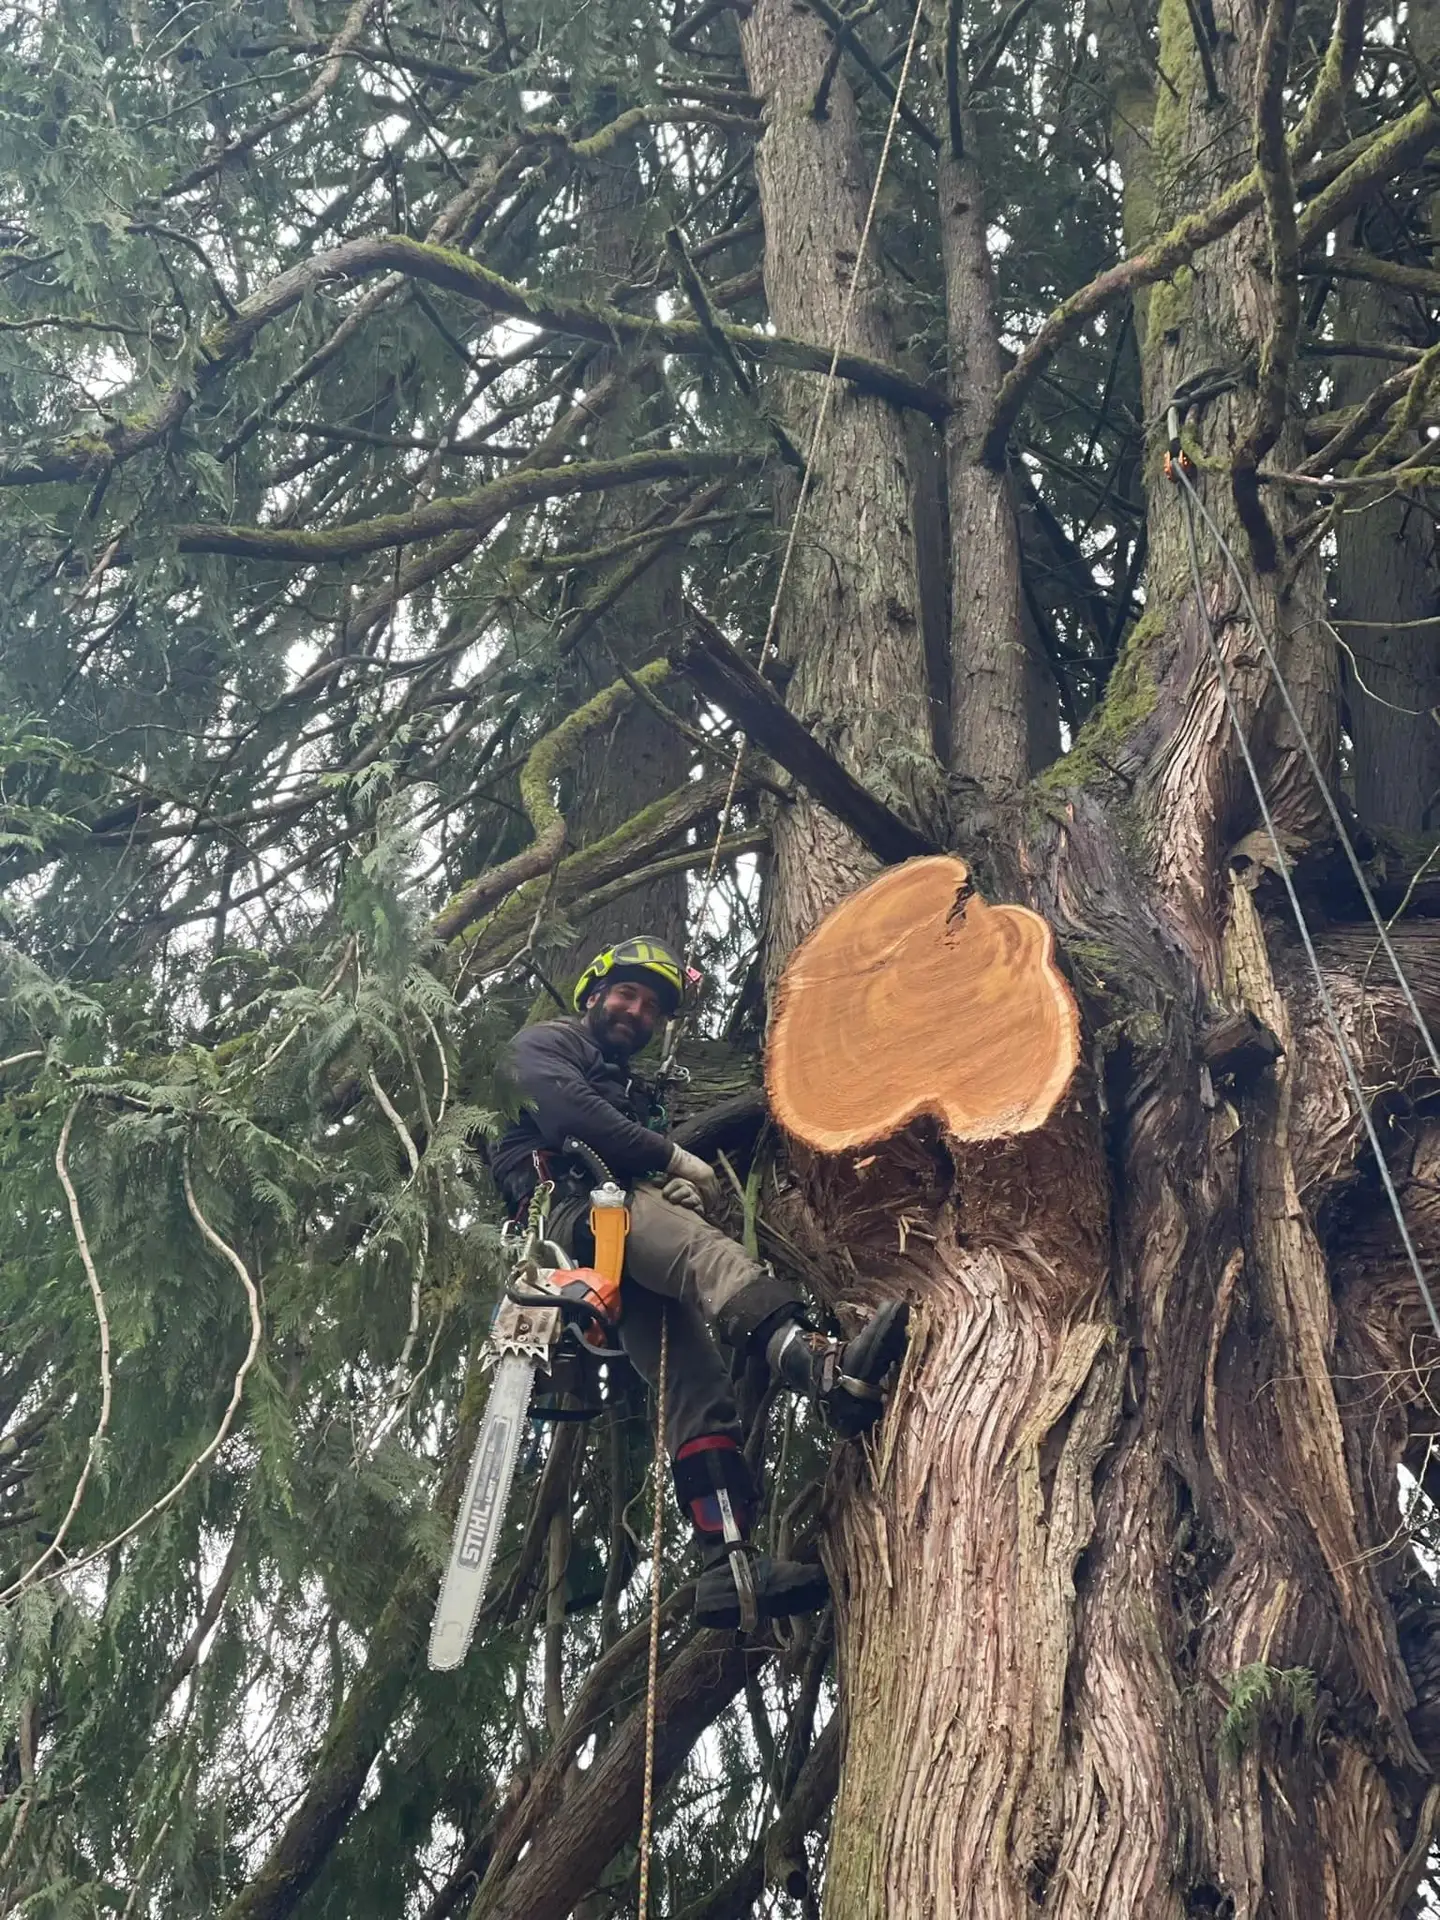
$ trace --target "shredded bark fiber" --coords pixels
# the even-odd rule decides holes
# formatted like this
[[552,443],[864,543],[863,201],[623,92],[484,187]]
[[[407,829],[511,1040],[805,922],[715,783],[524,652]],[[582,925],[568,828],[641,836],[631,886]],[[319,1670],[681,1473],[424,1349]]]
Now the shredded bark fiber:
[[790,1133],[821,1152],[843,1152],[887,1138],[922,1116],[934,1117],[954,1140],[988,1140],[1036,1129],[1051,1116],[1073,1076],[1079,1052],[1079,1012],[1055,961],[1052,929],[1035,912],[1017,906],[989,906],[975,891],[963,860],[939,855],[896,866],[840,904],[795,952],[783,977],[767,1050],[766,1079],[773,1113]]

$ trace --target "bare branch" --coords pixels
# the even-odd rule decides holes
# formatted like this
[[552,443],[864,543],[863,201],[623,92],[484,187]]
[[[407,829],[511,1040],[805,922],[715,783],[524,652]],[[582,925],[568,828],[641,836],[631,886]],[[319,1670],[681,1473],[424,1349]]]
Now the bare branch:
[[707,695],[838,818],[882,861],[893,862],[936,850],[935,844],[859,783],[790,712],[757,670],[696,607],[689,607],[694,636],[683,656],[685,669]]
[[[623,679],[611,684],[543,736],[530,751],[520,777],[521,798],[536,836],[532,844],[508,860],[471,880],[431,921],[431,931],[440,941],[455,939],[486,910],[526,881],[553,869],[565,842],[565,821],[551,795],[551,786],[562,757],[573,751],[587,737],[630,703],[632,692]],[[645,687],[656,685],[670,673],[669,661],[660,660],[643,667],[635,677]]]
[[292,124],[313,110],[339,77],[347,54],[359,38],[375,0],[352,0],[352,5],[338,34],[330,45],[327,57],[313,83],[298,99],[242,132],[232,141],[214,153],[182,179],[165,190],[164,198],[173,199],[190,192],[259,145],[272,134]]

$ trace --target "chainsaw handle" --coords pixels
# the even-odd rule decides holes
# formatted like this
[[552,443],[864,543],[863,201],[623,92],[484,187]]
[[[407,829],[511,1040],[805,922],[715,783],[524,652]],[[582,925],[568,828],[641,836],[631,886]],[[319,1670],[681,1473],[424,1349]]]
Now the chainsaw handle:
[[[560,1307],[563,1317],[587,1321],[605,1339],[613,1340],[617,1338],[616,1324],[598,1309],[586,1301],[564,1297],[555,1292],[530,1291],[511,1283],[506,1289],[506,1297],[517,1305],[532,1307]],[[602,1358],[617,1357],[621,1350],[612,1348],[596,1349],[587,1346],[587,1350]]]
[[[623,1348],[618,1346],[592,1346],[578,1328],[572,1324],[565,1329],[563,1338],[568,1338],[585,1357],[597,1361],[615,1361],[628,1360],[629,1356]],[[605,1321],[596,1309],[584,1309],[594,1315],[597,1325],[602,1328],[604,1337],[615,1339],[614,1323]]]
[[567,1136],[563,1143],[563,1149],[566,1154],[580,1160],[595,1179],[597,1185],[614,1184],[614,1176],[596,1151],[576,1136]]

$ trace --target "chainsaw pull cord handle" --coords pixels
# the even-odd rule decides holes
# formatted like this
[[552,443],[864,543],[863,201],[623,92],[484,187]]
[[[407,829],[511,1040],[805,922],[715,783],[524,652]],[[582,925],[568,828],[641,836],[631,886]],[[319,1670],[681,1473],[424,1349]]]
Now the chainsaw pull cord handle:
[[626,1240],[631,1222],[625,1193],[601,1157],[585,1143],[573,1136],[564,1141],[564,1152],[581,1161],[598,1182],[591,1192],[590,1226],[595,1246],[593,1269],[605,1284],[598,1300],[602,1310],[612,1322],[618,1322],[620,1313],[620,1288]]

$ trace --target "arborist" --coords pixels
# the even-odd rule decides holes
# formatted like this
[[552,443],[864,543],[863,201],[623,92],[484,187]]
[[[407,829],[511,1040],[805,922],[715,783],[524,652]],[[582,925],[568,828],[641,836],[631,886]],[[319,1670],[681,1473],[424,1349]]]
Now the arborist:
[[703,1216],[718,1194],[713,1167],[655,1129],[656,1107],[649,1089],[630,1073],[630,1061],[681,1007],[686,977],[681,959],[661,940],[640,936],[621,940],[592,959],[574,988],[575,1015],[526,1026],[512,1042],[507,1065],[524,1106],[519,1118],[491,1152],[492,1171],[512,1209],[524,1210],[542,1180],[555,1183],[546,1232],[582,1264],[593,1259],[588,1193],[593,1177],[562,1145],[576,1137],[596,1152],[632,1195],[621,1292],[620,1337],[629,1359],[652,1386],[658,1374],[662,1315],[670,1320],[666,1434],[678,1502],[690,1515],[703,1557],[695,1614],[706,1625],[737,1627],[748,1612],[762,1620],[820,1610],[828,1593],[820,1567],[754,1555],[749,1546],[758,1493],[742,1450],[742,1431],[731,1379],[711,1333],[712,1326],[742,1360],[762,1354],[778,1383],[811,1398],[843,1435],[861,1434],[882,1411],[881,1381],[905,1349],[907,1308],[901,1301],[884,1304],[856,1338],[844,1344],[815,1330],[800,1297]]

